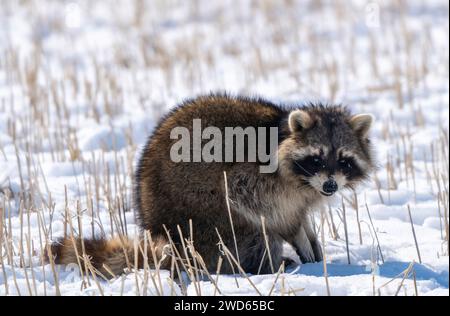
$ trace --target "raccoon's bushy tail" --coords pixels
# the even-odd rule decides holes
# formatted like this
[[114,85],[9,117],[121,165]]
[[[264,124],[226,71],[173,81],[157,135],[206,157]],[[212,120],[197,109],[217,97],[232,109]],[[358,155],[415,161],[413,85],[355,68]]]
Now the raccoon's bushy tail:
[[[72,263],[79,264],[83,270],[92,270],[97,273],[101,273],[105,277],[110,278],[113,276],[122,274],[126,268],[143,268],[146,256],[149,266],[154,269],[157,264],[162,269],[166,268],[168,259],[164,257],[164,247],[168,244],[166,240],[162,239],[153,240],[153,245],[149,245],[150,242],[147,243],[147,251],[145,251],[144,241],[139,241],[137,245],[135,239],[121,238],[105,239],[101,238],[95,239],[63,238],[55,242],[51,246],[51,254],[56,264],[67,264]],[[85,257],[89,261],[85,263]],[[137,252],[137,258],[134,256]]]

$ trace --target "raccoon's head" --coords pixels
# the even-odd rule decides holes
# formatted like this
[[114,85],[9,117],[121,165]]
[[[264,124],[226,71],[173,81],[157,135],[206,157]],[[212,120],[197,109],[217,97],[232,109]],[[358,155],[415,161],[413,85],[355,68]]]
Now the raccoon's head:
[[352,188],[359,182],[367,178],[373,166],[370,144],[368,137],[368,132],[372,122],[372,115],[368,114],[351,115],[345,108],[338,106],[310,106],[291,111],[286,122],[289,136],[279,146],[279,166],[283,175],[303,187],[310,187],[324,196],[331,196],[343,188]]

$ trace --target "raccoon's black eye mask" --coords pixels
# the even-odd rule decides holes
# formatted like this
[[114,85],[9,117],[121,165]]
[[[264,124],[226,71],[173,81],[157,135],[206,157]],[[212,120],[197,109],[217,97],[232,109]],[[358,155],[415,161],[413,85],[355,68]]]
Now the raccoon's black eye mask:
[[349,180],[358,178],[363,177],[364,174],[356,162],[355,159],[350,157],[340,158],[336,161],[331,162],[331,165],[319,156],[309,156],[304,158],[295,160],[293,162],[292,168],[295,173],[307,177],[312,177],[317,173],[328,169],[330,172],[332,174],[338,171],[342,172]]
[[338,161],[339,168],[342,173],[349,179],[355,179],[363,176],[363,172],[355,161],[355,159],[350,157],[346,157],[344,158],[340,158]]
[[318,172],[325,169],[326,165],[322,158],[319,156],[309,156],[301,159],[295,160],[294,159],[293,167],[293,171],[297,174],[302,175],[306,177],[310,177],[315,175]]

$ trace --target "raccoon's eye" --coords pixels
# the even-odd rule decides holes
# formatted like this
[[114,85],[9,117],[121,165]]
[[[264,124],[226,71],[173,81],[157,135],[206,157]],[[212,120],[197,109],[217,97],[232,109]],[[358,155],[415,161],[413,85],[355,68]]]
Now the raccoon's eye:
[[355,161],[353,158],[349,157],[346,158],[342,158],[338,160],[339,167],[343,174],[349,179],[357,179],[365,176],[363,171]]
[[347,171],[347,172],[351,171],[354,167],[353,162],[349,159],[340,159],[339,162],[339,164],[342,170],[345,172]]
[[314,175],[322,169],[326,167],[324,162],[320,157],[316,156],[310,156],[303,159],[294,161],[293,166],[295,172],[309,177]]
[[317,171],[321,169],[325,169],[326,167],[324,161],[321,157],[316,156],[312,158],[312,163],[314,167],[315,171]]

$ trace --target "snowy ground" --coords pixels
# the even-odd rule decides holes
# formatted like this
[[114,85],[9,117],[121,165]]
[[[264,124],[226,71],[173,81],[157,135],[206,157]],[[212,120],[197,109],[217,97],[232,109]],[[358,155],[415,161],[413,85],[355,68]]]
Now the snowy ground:
[[[97,1],[7,0],[0,3],[0,242],[0,295],[100,295],[127,295],[146,294],[231,295],[328,295],[322,263],[290,267],[284,274],[246,277],[220,275],[217,289],[210,281],[190,282],[185,289],[170,281],[168,271],[160,271],[161,286],[142,286],[143,270],[109,281],[83,282],[75,267],[41,265],[41,253],[46,241],[64,235],[66,214],[71,218],[76,232],[79,219],[85,236],[95,233],[117,234],[119,228],[132,236],[136,230],[133,211],[130,207],[131,178],[137,154],[161,114],[184,98],[214,90],[261,95],[276,101],[326,100],[347,104],[356,112],[371,112],[377,117],[372,133],[380,167],[369,184],[358,189],[357,200],[351,192],[345,193],[346,237],[342,204],[339,198],[325,213],[325,233],[329,290],[332,295],[449,295],[448,225],[449,107],[449,9],[447,1],[359,1]],[[416,248],[408,210],[409,205],[417,241]],[[111,219],[120,218],[120,225]]]

